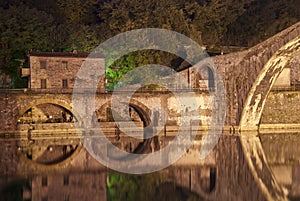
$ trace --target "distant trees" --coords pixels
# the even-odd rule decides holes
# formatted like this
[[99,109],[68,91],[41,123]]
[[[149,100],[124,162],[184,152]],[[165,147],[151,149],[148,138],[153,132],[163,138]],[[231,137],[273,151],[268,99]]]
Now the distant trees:
[[223,43],[229,45],[248,46],[250,47],[266,39],[284,29],[292,25],[300,20],[300,0],[256,0],[246,5],[245,10],[242,14],[237,17],[232,23],[228,24],[226,33],[224,33],[223,39]]
[[52,17],[43,11],[39,11],[34,8],[29,8],[23,4],[16,6],[10,6],[6,9],[0,8],[0,67],[2,71],[13,76],[15,82],[13,83],[17,88],[19,80],[17,76],[17,70],[20,65],[20,60],[25,58],[25,53],[33,48],[40,51],[44,51],[51,50],[53,47],[54,49],[52,41],[49,37],[54,28],[53,25],[54,22]]

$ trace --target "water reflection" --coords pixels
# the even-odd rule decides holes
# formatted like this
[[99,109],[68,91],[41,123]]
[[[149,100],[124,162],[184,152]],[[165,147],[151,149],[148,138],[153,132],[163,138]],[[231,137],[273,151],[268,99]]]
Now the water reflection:
[[168,181],[165,174],[161,173],[157,173],[140,176],[134,175],[127,175],[115,173],[110,173],[107,188],[108,194],[108,200],[133,200],[142,200],[146,201],[159,200],[172,200],[176,201],[185,200],[204,200],[203,198],[195,193],[191,192],[188,188],[180,186],[172,181]]
[[[72,149],[64,146],[75,145],[80,143],[74,139],[66,139],[62,142],[44,139],[35,141],[35,147],[31,150],[39,150],[39,157],[28,157],[28,146],[20,139],[13,139],[1,138],[0,143],[0,154],[1,158],[0,169],[0,176],[1,200],[44,200],[113,200],[179,200],[183,201],[202,200],[266,200],[249,168],[242,150],[240,137],[227,133],[223,133],[215,149],[205,160],[198,163],[192,161],[189,166],[188,162],[197,152],[198,146],[191,147],[184,160],[166,169],[151,174],[141,175],[132,175],[113,172],[95,161],[83,148],[73,149],[73,153],[68,155]],[[290,200],[298,200],[300,195],[300,175],[298,134],[264,134],[259,136],[264,148],[268,162],[279,184],[283,186],[288,193]],[[62,153],[64,158],[43,157],[55,151],[57,156]],[[52,151],[48,148],[52,146]]]
[[33,200],[31,201],[64,200],[84,201],[93,200],[107,200],[106,195],[106,181],[107,179],[106,172],[102,172],[98,173],[76,173],[68,174],[60,175],[62,174],[35,175],[20,179],[12,179],[14,180],[7,179],[3,182],[4,186],[1,192],[5,200]]
[[289,196],[291,200],[300,200],[300,154],[299,139],[300,133],[294,132],[296,133],[285,133],[265,134],[261,134],[260,137],[268,162],[279,184],[281,184],[289,192]]

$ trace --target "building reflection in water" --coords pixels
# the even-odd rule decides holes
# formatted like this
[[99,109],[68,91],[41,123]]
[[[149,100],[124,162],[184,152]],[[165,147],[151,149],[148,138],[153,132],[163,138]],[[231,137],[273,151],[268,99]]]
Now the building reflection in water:
[[99,173],[76,173],[64,175],[42,175],[34,176],[30,177],[29,182],[29,188],[23,187],[23,200],[41,201],[54,200],[62,200],[66,201],[71,200],[77,201],[100,200],[107,200],[106,195],[106,172]]
[[[154,173],[142,175],[133,175],[114,172],[101,165],[88,154],[83,147],[79,147],[65,159],[57,164],[37,161],[28,158],[25,147],[20,148],[22,144],[21,140],[0,139],[1,166],[0,171],[1,200],[21,200],[44,201],[68,200],[72,201],[81,200],[146,200],[225,200],[265,200],[264,196],[253,177],[246,162],[241,146],[240,137],[227,133],[223,133],[216,147],[206,160],[201,162],[188,164],[184,159],[197,155],[198,146],[192,146],[182,160],[170,167]],[[298,133],[286,134],[284,140],[282,134],[261,134],[260,138],[270,167],[279,184],[285,188],[290,200],[297,200],[300,196],[300,172],[299,157],[300,149],[297,142]],[[43,151],[49,151],[49,147],[55,148],[53,141],[42,140],[35,145],[41,143],[48,148]],[[59,153],[64,154],[64,149],[60,140]],[[72,139],[74,145],[79,143]],[[66,145],[71,142],[64,141]]]

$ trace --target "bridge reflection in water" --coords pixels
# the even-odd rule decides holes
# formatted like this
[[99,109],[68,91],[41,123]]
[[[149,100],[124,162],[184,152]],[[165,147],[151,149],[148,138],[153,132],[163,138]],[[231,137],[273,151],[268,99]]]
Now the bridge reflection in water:
[[[72,137],[58,140],[46,137],[24,142],[25,139],[1,136],[0,145],[0,153],[1,157],[0,174],[1,200],[81,200],[200,200],[266,200],[248,166],[242,148],[239,134],[234,134],[224,131],[216,147],[204,161],[197,160],[199,146],[193,145],[182,159],[170,167],[155,173],[143,175],[135,175],[123,174],[112,171],[101,165],[90,156],[81,145],[78,138]],[[286,191],[290,200],[297,200],[300,196],[300,162],[299,133],[282,134],[264,133],[259,136],[272,172],[278,182]]]

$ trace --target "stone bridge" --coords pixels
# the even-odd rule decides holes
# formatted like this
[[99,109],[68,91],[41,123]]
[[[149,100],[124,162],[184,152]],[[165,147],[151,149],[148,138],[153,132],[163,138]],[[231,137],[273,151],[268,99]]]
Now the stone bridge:
[[[243,130],[256,130],[259,124],[263,107],[267,96],[276,79],[284,67],[291,65],[290,62],[296,55],[299,49],[299,43],[300,23],[298,23],[263,42],[245,51],[212,57],[217,69],[221,74],[224,84],[226,100],[226,116],[225,125],[230,126],[239,126]],[[59,91],[55,90],[43,91],[34,91],[26,90],[15,91],[7,90],[1,91],[1,130],[14,130],[18,119],[26,110],[35,105],[43,103],[52,103],[60,105],[71,111],[72,111],[71,100],[71,91]],[[176,104],[169,98],[170,94],[156,92],[154,93],[136,93],[133,99],[137,105],[144,112],[156,106],[169,108],[167,113],[178,112],[178,108],[171,108]],[[207,112],[199,111],[202,116],[209,116],[209,111],[213,109],[207,102],[209,94],[202,91],[196,92],[198,97],[203,97],[199,104],[199,110],[204,110]],[[110,93],[97,94],[96,109],[100,109],[101,105],[109,101]],[[169,119],[174,120],[171,113]],[[184,96],[189,97],[186,92]]]
[[[217,70],[221,73],[225,89],[226,111],[225,124],[224,128],[236,133],[241,136],[241,142],[246,159],[250,169],[257,184],[262,190],[267,200],[286,200],[285,195],[282,189],[277,183],[269,168],[259,139],[257,135],[263,109],[270,91],[276,80],[285,67],[292,65],[292,61],[299,56],[300,40],[300,22],[263,42],[247,50],[240,52],[217,56],[212,58],[215,64]],[[49,121],[61,121],[66,122],[83,120],[85,117],[80,116],[78,111],[74,111],[72,103],[72,95],[71,91],[59,91],[51,90],[47,91],[37,90],[2,90],[0,96],[0,107],[1,133],[5,135],[18,131],[21,137],[23,131],[27,132],[32,129],[22,125],[31,114],[35,113],[35,123],[49,123]],[[186,104],[180,105],[172,93],[163,92],[141,93],[136,93],[131,97],[130,104],[132,111],[131,120],[139,121],[142,128],[152,124],[157,127],[160,122],[164,122],[166,126],[162,126],[166,130],[163,132],[168,134],[167,129],[171,130],[179,124],[182,112],[188,112],[195,115],[200,121],[200,130],[205,130],[209,124],[214,107],[211,103],[209,91],[195,91],[198,104],[193,106]],[[109,93],[98,93],[95,97],[95,104],[93,122],[110,122],[111,110],[109,100],[112,95]],[[191,91],[179,92],[184,100],[189,100],[191,96]],[[58,106],[61,110],[54,107],[53,111],[48,104]],[[55,113],[46,115],[47,108]],[[296,60],[296,67],[299,67],[299,61]],[[65,115],[72,115],[71,120]],[[116,128],[112,132],[116,135]],[[297,73],[297,69],[291,70]],[[59,118],[62,114],[65,116]]]

